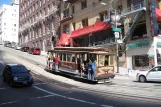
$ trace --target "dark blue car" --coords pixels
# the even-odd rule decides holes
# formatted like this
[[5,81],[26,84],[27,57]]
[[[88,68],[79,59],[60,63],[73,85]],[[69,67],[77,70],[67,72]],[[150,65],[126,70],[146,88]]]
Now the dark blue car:
[[11,87],[16,86],[22,86],[26,85],[27,86],[31,86],[33,83],[33,79],[31,73],[30,75],[30,70],[29,70],[24,66],[20,64],[7,64],[3,72],[3,81],[9,84]]

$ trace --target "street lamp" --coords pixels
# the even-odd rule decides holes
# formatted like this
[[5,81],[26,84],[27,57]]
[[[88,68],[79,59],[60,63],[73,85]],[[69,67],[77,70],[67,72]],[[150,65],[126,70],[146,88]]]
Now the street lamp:
[[[114,29],[118,30],[117,29],[117,22],[121,21],[120,20],[120,15],[117,14],[116,6],[117,0],[109,0],[109,4],[111,5],[108,5],[109,6],[108,9],[109,7],[108,11],[109,9],[109,14],[110,18],[114,25]],[[115,34],[114,32],[115,36],[116,46],[117,53],[116,51],[116,59],[117,69],[117,73],[119,73],[119,52],[118,48],[119,46],[118,41],[120,37],[119,36],[119,31],[116,32],[115,30]],[[107,5],[106,3],[102,2],[101,3],[101,4],[107,6]],[[111,15],[111,11],[113,11],[114,9],[114,15]]]
[[[115,31],[115,35],[116,45],[116,51],[117,49],[116,55],[117,53],[116,57],[117,71],[118,74],[119,72],[119,48],[118,50],[119,46],[118,41],[120,37],[119,34],[120,33]],[[115,8],[115,14],[113,15],[111,15],[111,17],[112,23],[113,21],[115,26],[113,27],[117,28],[117,22],[121,21],[120,20],[120,16],[118,14],[117,16],[117,12]]]

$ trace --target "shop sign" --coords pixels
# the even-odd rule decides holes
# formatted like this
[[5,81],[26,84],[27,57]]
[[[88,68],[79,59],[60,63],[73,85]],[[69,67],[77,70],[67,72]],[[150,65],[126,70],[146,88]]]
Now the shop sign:
[[157,42],[157,46],[160,47],[161,47],[161,42]]
[[121,28],[112,28],[112,31],[117,32],[121,32]]
[[141,43],[132,44],[128,44],[128,48],[136,48],[140,47],[149,46],[150,43],[148,42],[139,42]]

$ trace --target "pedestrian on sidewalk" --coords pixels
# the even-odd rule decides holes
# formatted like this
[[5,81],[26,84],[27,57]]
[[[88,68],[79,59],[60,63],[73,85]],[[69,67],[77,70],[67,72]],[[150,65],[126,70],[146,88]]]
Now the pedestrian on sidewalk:
[[50,67],[49,62],[50,59],[49,52],[47,52],[46,60],[47,64],[48,69]]

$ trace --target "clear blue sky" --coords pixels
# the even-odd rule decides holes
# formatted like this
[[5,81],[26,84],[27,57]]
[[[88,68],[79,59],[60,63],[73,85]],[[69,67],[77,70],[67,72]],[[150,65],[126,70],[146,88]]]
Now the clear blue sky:
[[11,0],[0,0],[0,7],[2,4],[6,4],[10,5]]

